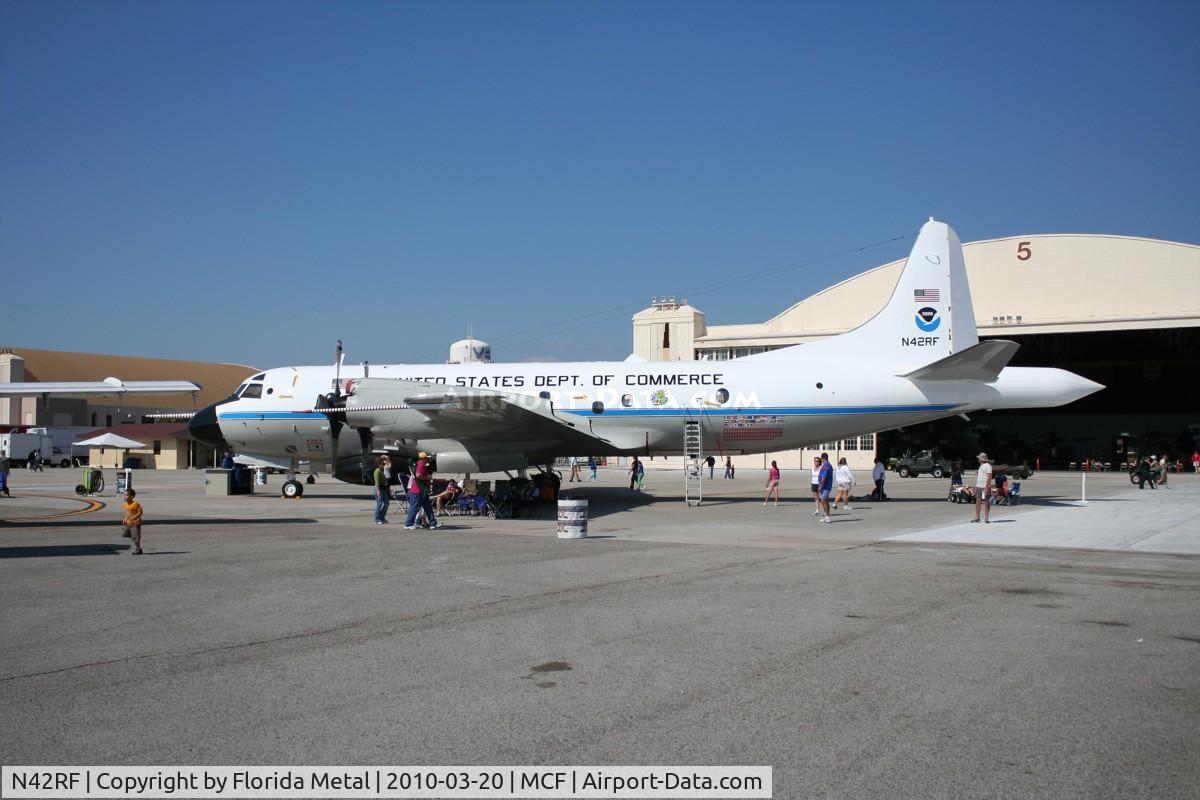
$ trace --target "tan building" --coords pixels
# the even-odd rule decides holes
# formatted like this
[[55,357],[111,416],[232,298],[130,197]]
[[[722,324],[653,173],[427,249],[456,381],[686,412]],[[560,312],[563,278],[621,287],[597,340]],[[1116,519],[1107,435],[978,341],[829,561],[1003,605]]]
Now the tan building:
[[[192,460],[197,451],[187,432],[186,425],[175,423],[159,424],[129,424],[95,430],[80,434],[77,438],[82,441],[110,432],[145,445],[140,448],[88,447],[88,466],[110,469],[122,467],[128,459],[136,459],[137,468],[160,469],[186,469],[192,467]],[[203,463],[196,466],[212,464],[211,454],[203,452],[210,449],[201,446],[198,451]]]
[[[1135,237],[1073,234],[1010,237],[965,244],[964,253],[980,338],[1012,338],[1023,345],[1013,364],[1062,367],[1105,384],[1110,388],[1060,411],[1028,415],[1018,424],[1018,415],[972,415],[985,420],[964,433],[980,444],[1006,450],[1000,456],[1066,464],[1087,457],[1118,461],[1134,446],[1151,451],[1190,449],[1189,436],[1200,435],[1200,406],[1190,385],[1200,367],[1200,246]],[[764,323],[710,326],[703,312],[673,299],[656,301],[633,317],[634,353],[649,360],[722,360],[825,338],[858,327],[887,303],[905,261],[901,259],[869,270],[803,299]],[[948,431],[952,424],[934,423],[920,431],[888,436],[900,447],[952,446],[958,433]],[[831,452],[841,450],[861,467],[869,465],[876,446],[875,437],[859,437],[852,441],[814,443]],[[774,458],[790,466],[807,466],[811,453],[795,452],[740,457],[745,466],[761,466]]]

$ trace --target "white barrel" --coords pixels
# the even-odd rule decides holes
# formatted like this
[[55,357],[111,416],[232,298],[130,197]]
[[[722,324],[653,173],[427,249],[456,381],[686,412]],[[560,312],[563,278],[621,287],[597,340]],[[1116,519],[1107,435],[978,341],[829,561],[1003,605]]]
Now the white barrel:
[[587,538],[588,499],[584,498],[570,497],[560,497],[558,501],[558,523],[557,532],[558,538],[568,539]]
[[255,470],[255,481],[257,485],[263,486],[267,485],[267,478],[268,470],[264,467],[260,467]]

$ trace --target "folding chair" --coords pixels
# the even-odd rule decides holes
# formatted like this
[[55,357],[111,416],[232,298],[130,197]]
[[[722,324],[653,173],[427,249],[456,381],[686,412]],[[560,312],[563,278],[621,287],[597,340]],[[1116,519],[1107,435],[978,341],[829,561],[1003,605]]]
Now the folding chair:
[[447,508],[447,514],[454,516],[464,516],[473,513],[474,507],[472,502],[472,498],[468,496],[464,493],[459,495],[456,502],[451,506]]
[[473,505],[473,514],[480,516],[495,516],[495,509],[487,494],[479,494],[470,499]]

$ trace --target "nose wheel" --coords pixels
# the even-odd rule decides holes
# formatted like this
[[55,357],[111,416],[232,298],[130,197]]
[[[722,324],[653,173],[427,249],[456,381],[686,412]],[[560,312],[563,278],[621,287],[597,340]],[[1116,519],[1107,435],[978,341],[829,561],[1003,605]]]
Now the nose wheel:
[[299,481],[292,479],[282,483],[282,496],[289,499],[301,497],[304,491],[304,485]]

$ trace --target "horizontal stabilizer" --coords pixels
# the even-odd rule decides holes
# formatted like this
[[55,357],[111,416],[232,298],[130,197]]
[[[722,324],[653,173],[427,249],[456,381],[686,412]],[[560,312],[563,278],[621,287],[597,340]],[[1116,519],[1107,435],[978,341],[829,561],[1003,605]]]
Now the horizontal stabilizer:
[[970,380],[985,382],[994,382],[1019,348],[1019,343],[1006,340],[987,340],[979,343],[908,373],[901,375],[912,380],[933,381]]

